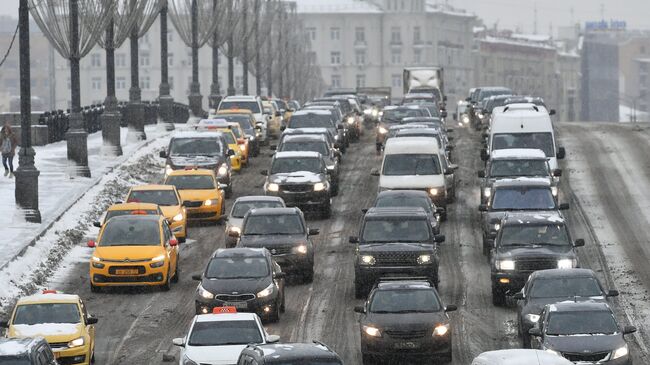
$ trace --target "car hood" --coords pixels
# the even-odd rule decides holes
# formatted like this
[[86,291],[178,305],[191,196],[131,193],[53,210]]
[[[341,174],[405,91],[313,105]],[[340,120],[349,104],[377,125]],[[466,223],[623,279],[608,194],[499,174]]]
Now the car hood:
[[364,322],[368,324],[372,324],[384,330],[419,330],[426,329],[432,332],[434,327],[439,324],[449,322],[448,318],[444,312],[430,313],[375,313],[369,312]]
[[172,165],[177,167],[194,166],[199,166],[203,167],[219,165],[224,162],[223,157],[219,156],[170,156],[168,160]]
[[557,303],[566,301],[577,302],[606,302],[605,296],[581,297],[575,296],[577,297],[560,297],[538,298],[529,298],[526,304],[522,309],[522,314],[537,314],[541,313],[545,305]]
[[243,247],[250,247],[255,248],[276,246],[295,245],[306,242],[307,240],[305,234],[300,234],[296,235],[242,235],[238,244]]
[[132,262],[145,260],[148,261],[155,257],[164,253],[163,247],[159,245],[153,246],[110,246],[98,247],[95,249],[94,256],[108,260],[117,260],[121,261],[127,259]]
[[184,189],[179,191],[182,201],[195,201],[211,199],[215,199],[219,196],[216,189]]
[[432,244],[418,243],[377,243],[375,244],[363,244],[359,245],[359,251],[364,253],[381,252],[405,252],[432,251],[434,247]]
[[270,284],[272,283],[272,279],[269,277],[256,278],[226,279],[203,279],[201,285],[210,292],[216,294],[226,294],[231,295],[252,293],[255,294],[264,289]]
[[198,346],[194,347],[187,345],[185,349],[185,355],[195,362],[199,364],[224,365],[231,365],[237,363],[240,353],[247,345],[208,346]]
[[230,216],[229,217],[227,223],[227,229],[231,227],[237,227],[241,229],[242,227],[243,222],[243,218],[237,218]]
[[575,255],[572,246],[568,245],[560,246],[548,246],[550,245],[542,246],[531,246],[524,247],[497,247],[497,258],[502,259],[507,258],[512,259],[532,257],[542,257],[551,258],[556,257],[560,258],[574,257]]
[[160,208],[166,218],[169,220],[173,219],[173,217],[180,213],[181,213],[181,206],[160,206]]
[[17,337],[21,338],[30,337],[44,337],[49,343],[64,342],[68,342],[82,336],[83,332],[83,325],[80,323],[76,324],[60,323],[42,323],[44,324],[26,325],[11,325],[8,332],[8,338]]
[[493,220],[501,220],[505,215],[509,213],[518,212],[535,213],[537,212],[542,213],[546,213],[557,212],[557,210],[538,210],[533,209],[529,210],[508,210],[490,211],[484,214],[485,223],[489,223]]
[[445,187],[445,180],[444,175],[440,174],[441,175],[405,175],[393,176],[381,175],[379,182],[379,187],[386,189],[423,189]]
[[546,348],[549,348],[559,352],[578,353],[587,354],[597,352],[605,352],[612,351],[625,345],[625,341],[623,339],[621,334],[614,334],[612,335],[582,335],[560,336],[545,336],[544,341]]
[[269,177],[269,183],[282,184],[302,184],[324,182],[326,179],[324,175],[311,172],[307,171],[299,171],[291,173],[282,173],[274,174]]

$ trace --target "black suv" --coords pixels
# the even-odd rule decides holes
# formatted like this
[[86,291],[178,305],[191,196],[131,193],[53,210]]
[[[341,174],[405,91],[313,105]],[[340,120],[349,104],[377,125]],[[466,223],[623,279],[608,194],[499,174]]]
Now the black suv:
[[[387,190],[379,193],[374,202],[373,207],[385,208],[389,207],[416,208],[418,207],[424,209],[429,217],[434,234],[440,234],[440,216],[444,213],[445,209],[436,207],[429,196],[425,191],[413,190]],[[367,212],[367,208],[363,212]]]
[[530,348],[530,341],[529,330],[539,322],[540,314],[545,305],[565,301],[582,301],[605,302],[608,298],[618,296],[618,291],[612,290],[606,292],[596,275],[591,269],[552,269],[536,271],[530,276],[521,292],[515,294],[514,299],[518,300],[518,332],[522,339],[524,348]]
[[569,269],[579,267],[579,261],[575,248],[584,246],[584,239],[579,239],[572,241],[570,233],[563,217],[558,212],[546,213],[512,213],[505,216],[500,222],[500,228],[496,237],[494,247],[491,252],[491,276],[493,305],[504,305],[507,292],[513,293],[521,290],[531,273],[538,270],[551,269]]
[[[299,208],[268,208],[252,209],[245,215],[237,247],[268,248],[276,262],[282,267],[283,271],[301,276],[304,282],[312,282],[314,274],[314,248],[310,237],[319,234],[319,230],[307,227],[303,214]],[[229,234],[237,235],[236,231]]]
[[325,218],[329,218],[331,214],[331,185],[326,162],[318,152],[277,152],[272,159],[270,170],[261,170],[262,175],[267,176],[264,189],[266,195],[277,196],[281,197],[287,206],[297,206],[304,210],[314,210],[318,212]]
[[234,306],[239,311],[248,311],[257,313],[261,317],[273,322],[279,320],[280,312],[284,312],[285,307],[284,282],[285,274],[266,249],[244,248],[234,248],[230,249],[218,249],[212,256],[203,273],[191,276],[193,279],[202,282],[198,285],[195,297],[196,314],[212,313],[214,307]]
[[554,212],[561,210],[565,210],[569,208],[569,203],[558,204],[557,199],[555,198],[551,184],[548,179],[540,178],[523,178],[505,179],[494,182],[490,193],[490,197],[487,204],[479,204],[479,211],[482,212],[483,252],[487,255],[493,246],[492,240],[499,227],[501,219],[509,212],[537,212],[541,213]]
[[235,151],[229,149],[223,134],[218,132],[178,132],[172,136],[167,150],[160,151],[160,157],[166,159],[165,176],[172,172],[170,171],[183,169],[187,167],[209,169],[214,171],[219,183],[225,185],[224,189],[227,198],[232,195],[232,184],[231,179],[232,171],[230,157],[235,155]]
[[434,358],[447,362],[452,361],[452,338],[449,318],[447,312],[456,311],[455,305],[445,306],[434,287],[427,280],[403,279],[396,278],[389,281],[381,280],[371,292],[367,300],[363,305],[355,307],[355,311],[361,314],[359,321],[363,364],[376,364],[378,359],[384,359],[391,356],[400,357],[409,356],[429,359]]
[[434,235],[429,216],[422,208],[370,208],[363,218],[358,237],[350,236],[349,242],[356,245],[355,261],[355,297],[359,299],[366,296],[377,280],[385,276],[406,276],[425,277],[432,281],[436,287],[439,281],[438,271],[439,263],[437,243],[444,241],[445,237],[441,235]]
[[337,354],[324,344],[316,341],[312,344],[306,343],[294,343],[272,344],[256,345],[252,344],[243,349],[238,360],[237,365],[271,365],[275,364],[279,365],[294,364],[307,365],[311,364],[326,365],[342,365],[343,363],[341,359]]
[[8,339],[0,338],[0,364],[37,365],[56,365],[58,364],[52,351],[49,345],[44,339],[40,338],[22,338]]

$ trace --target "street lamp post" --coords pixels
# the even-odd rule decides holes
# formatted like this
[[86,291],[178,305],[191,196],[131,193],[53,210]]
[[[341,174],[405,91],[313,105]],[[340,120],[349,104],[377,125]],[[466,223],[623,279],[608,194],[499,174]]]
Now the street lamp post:
[[35,152],[31,145],[31,93],[29,27],[29,7],[28,0],[20,0],[19,7],[19,50],[20,72],[21,122],[21,143],[19,151],[19,166],[15,173],[16,180],[15,185],[15,200],[18,207],[23,210],[25,219],[29,222],[36,223],[41,223],[41,215],[39,209],[38,184],[39,172],[35,166],[34,162]]
[[161,60],[161,82],[159,88],[159,111],[160,119],[166,130],[174,130],[175,128],[173,122],[173,98],[170,94],[170,87],[168,79],[168,30],[167,19],[168,5],[166,0],[165,0],[162,5],[159,16],[160,22],[160,30],[161,50],[160,54]]
[[105,40],[106,62],[107,88],[107,95],[105,99],[105,109],[101,116],[103,144],[103,155],[119,156],[123,154],[120,138],[120,114],[117,105],[117,100],[115,92],[115,61],[114,54],[115,50],[114,43],[114,32],[115,22],[112,18],[107,27]]

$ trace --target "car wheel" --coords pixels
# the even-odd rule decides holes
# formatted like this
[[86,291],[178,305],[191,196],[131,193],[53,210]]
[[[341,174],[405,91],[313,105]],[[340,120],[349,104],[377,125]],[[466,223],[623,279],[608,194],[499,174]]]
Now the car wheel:
[[453,356],[451,350],[440,357],[439,357],[438,361],[434,361],[434,364],[441,363],[451,363],[453,359]]
[[303,283],[307,283],[306,284],[314,282],[313,281],[314,275],[314,271],[313,266],[312,268],[305,271],[302,274]]
[[337,196],[339,192],[339,182],[337,181],[332,184],[332,196]]
[[358,299],[365,299],[366,297],[366,290],[364,285],[357,283],[355,280],[355,298]]
[[231,198],[233,193],[232,187],[232,183],[230,183],[225,190],[225,197],[227,198]]
[[487,239],[484,236],[483,239],[483,254],[488,257],[488,261],[489,259],[489,255],[491,248],[489,247],[489,243]]
[[176,283],[178,283],[179,279],[179,261],[178,263],[179,258],[177,256],[177,261],[176,268],[174,274],[175,275],[171,278],[171,282]]
[[283,291],[281,306],[280,304],[280,309],[281,313],[285,313],[286,309],[285,300],[285,296]]
[[268,321],[271,323],[276,323],[279,321],[280,317],[280,310],[279,306],[276,305],[274,311],[270,314],[268,316]]
[[441,222],[443,222],[447,221],[448,215],[447,211],[447,207],[445,205],[444,209],[446,210],[440,214],[440,218]]
[[92,293],[101,293],[102,289],[101,287],[97,286],[96,286],[91,283],[90,285],[90,289]]
[[169,291],[171,288],[171,280],[170,273],[168,270],[165,283],[161,285],[161,290],[164,291]]
[[505,293],[501,290],[493,286],[492,289],[492,301],[494,306],[504,306],[506,302],[506,300]]
[[374,357],[370,355],[367,355],[362,353],[362,364],[365,365],[376,365],[377,363]]
[[530,335],[528,334],[522,334],[522,347],[525,349],[530,349],[531,347],[531,342]]
[[328,219],[331,217],[332,213],[331,204],[329,200],[321,207],[321,216],[326,219]]

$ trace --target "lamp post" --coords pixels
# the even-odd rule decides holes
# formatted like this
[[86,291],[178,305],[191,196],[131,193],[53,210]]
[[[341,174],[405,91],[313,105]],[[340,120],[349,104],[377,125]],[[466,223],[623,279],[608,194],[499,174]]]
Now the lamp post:
[[36,223],[41,223],[41,215],[39,210],[38,183],[38,178],[40,173],[35,166],[34,162],[35,152],[31,145],[31,92],[30,59],[29,20],[29,7],[28,0],[20,0],[19,7],[19,45],[21,113],[21,143],[19,151],[19,166],[15,173],[16,180],[15,185],[15,200],[18,207],[23,210],[25,219],[29,222]]
[[159,16],[160,22],[160,30],[161,50],[160,54],[161,60],[161,82],[159,88],[159,111],[160,119],[166,130],[174,130],[175,128],[173,122],[173,98],[170,94],[170,87],[168,79],[168,30],[167,19],[168,5],[166,0],[164,0],[161,7]]

